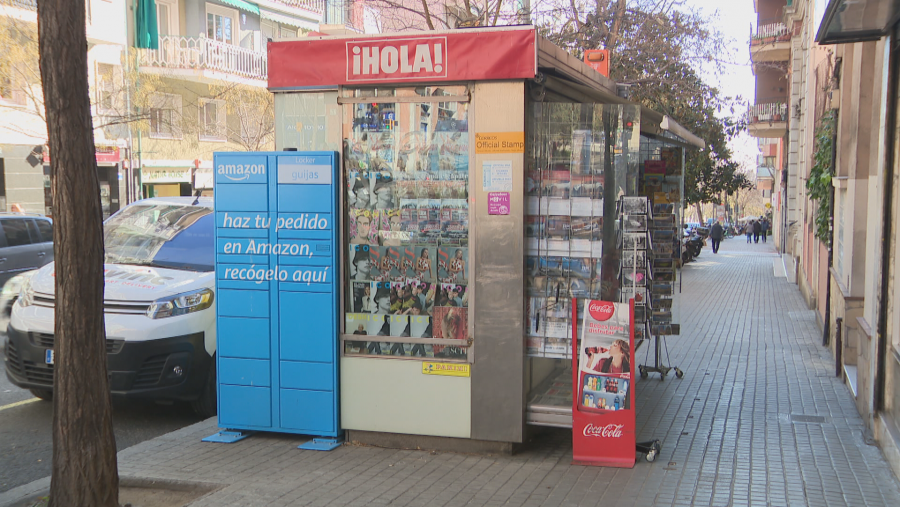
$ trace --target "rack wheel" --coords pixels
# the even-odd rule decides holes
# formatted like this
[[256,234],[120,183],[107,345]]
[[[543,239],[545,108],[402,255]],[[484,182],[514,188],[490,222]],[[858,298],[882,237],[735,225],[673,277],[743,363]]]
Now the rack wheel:
[[658,454],[658,451],[655,446],[645,455],[645,457],[646,461],[651,462],[655,461],[656,458]]
[[678,368],[675,368],[675,374],[678,379],[679,379],[683,378],[684,374],[684,372]]
[[648,378],[649,374],[648,373],[644,368],[643,366],[639,366],[639,369],[641,378],[645,379]]

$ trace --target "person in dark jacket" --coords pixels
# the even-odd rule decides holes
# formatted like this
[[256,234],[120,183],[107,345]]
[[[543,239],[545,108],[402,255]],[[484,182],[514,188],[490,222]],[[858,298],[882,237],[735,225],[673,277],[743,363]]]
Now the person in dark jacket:
[[756,220],[758,221],[754,221],[753,226],[753,231],[754,243],[758,243],[762,231],[762,227],[760,221]]
[[763,243],[766,243],[768,232],[770,228],[770,224],[768,220],[769,219],[763,219],[761,225],[761,231],[762,239]]
[[724,230],[720,222],[716,221],[712,226],[710,232],[710,236],[712,243],[712,249],[714,254],[716,254],[720,246],[721,241],[724,236]]

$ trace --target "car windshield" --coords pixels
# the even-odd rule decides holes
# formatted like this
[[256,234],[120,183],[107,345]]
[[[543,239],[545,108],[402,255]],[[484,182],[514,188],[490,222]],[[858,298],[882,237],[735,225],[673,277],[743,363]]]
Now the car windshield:
[[209,207],[168,204],[138,204],[127,207],[104,222],[105,263],[126,264],[205,272],[214,271],[214,224],[212,211]]

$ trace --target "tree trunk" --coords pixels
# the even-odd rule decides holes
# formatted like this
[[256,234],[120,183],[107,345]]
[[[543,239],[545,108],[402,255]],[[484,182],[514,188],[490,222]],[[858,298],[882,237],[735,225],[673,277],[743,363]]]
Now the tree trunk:
[[115,440],[113,430],[105,344],[102,211],[100,201],[87,74],[87,50],[84,0],[41,0],[38,4],[38,22],[40,61],[50,149],[52,198],[55,234],[55,338],[53,455],[50,506],[118,507],[118,482]]
[[695,203],[695,208],[700,226],[704,226],[704,218],[701,205],[700,203]]

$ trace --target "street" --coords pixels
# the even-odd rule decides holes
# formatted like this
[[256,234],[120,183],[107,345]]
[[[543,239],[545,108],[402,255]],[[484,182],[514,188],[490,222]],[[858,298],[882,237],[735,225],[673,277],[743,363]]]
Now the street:
[[[36,399],[30,393],[11,384],[7,379],[4,364],[0,360],[0,493],[15,487],[50,475],[52,455],[52,403]],[[199,421],[188,403],[165,406],[148,402],[126,401],[113,401],[113,415],[117,448],[121,450]]]

